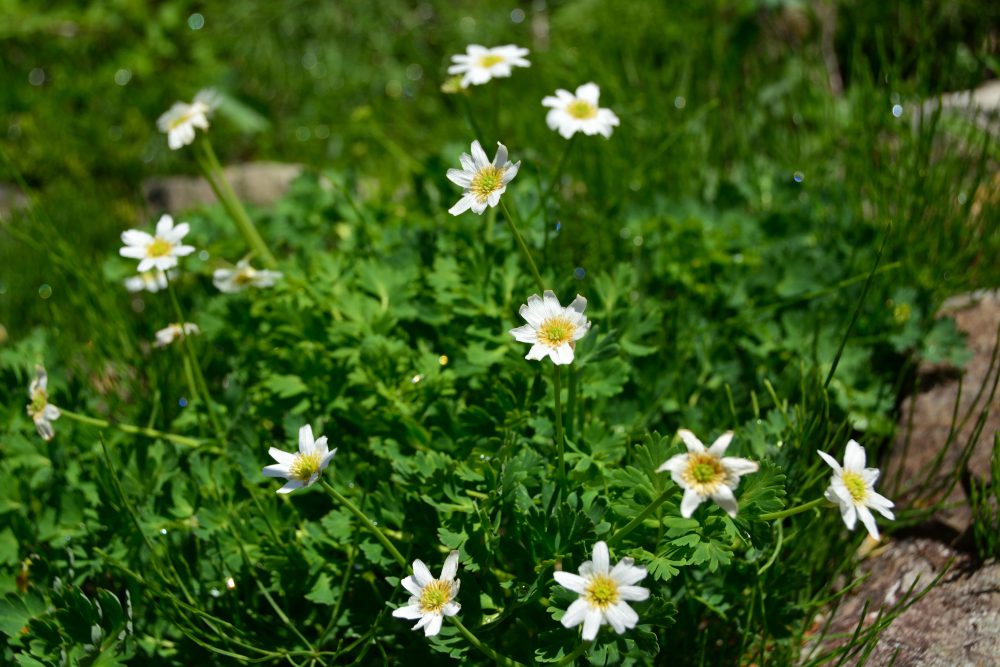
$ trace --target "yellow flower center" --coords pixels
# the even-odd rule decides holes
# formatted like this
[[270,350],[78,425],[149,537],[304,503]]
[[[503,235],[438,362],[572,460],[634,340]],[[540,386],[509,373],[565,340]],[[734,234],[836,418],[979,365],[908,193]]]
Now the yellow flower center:
[[256,271],[250,269],[237,271],[234,277],[235,284],[243,286],[250,284],[254,281]]
[[619,590],[617,582],[608,575],[598,574],[593,577],[588,584],[584,594],[584,597],[591,607],[597,608],[603,610],[617,603],[619,599]]
[[317,452],[306,454],[299,453],[289,468],[289,474],[293,478],[303,482],[308,482],[314,474],[318,473],[321,460],[321,455]]
[[720,459],[706,452],[701,453],[689,453],[688,458],[688,465],[681,478],[694,490],[704,495],[708,495],[726,479],[726,473]]
[[168,129],[171,130],[175,129],[189,122],[193,116],[193,112],[188,112],[171,121],[168,126]]
[[426,586],[422,590],[419,601],[421,613],[441,613],[446,604],[452,599],[452,586],[451,582],[443,580],[433,580]]
[[577,119],[584,120],[590,119],[597,116],[598,110],[596,106],[584,100],[577,99],[567,105],[566,111],[569,115]]
[[41,415],[48,403],[47,398],[47,392],[44,390],[39,388],[34,390],[31,397],[31,402],[28,408],[29,415],[33,417],[37,415]]
[[147,257],[155,258],[158,257],[164,257],[170,255],[173,248],[173,244],[157,236],[147,247],[146,251]]
[[538,341],[550,347],[555,348],[567,342],[571,343],[576,327],[569,319],[564,316],[555,316],[544,321],[538,331],[537,337]]
[[480,57],[478,61],[478,65],[483,68],[490,68],[505,61],[503,56],[493,54],[489,54]]
[[470,190],[480,202],[486,201],[491,194],[500,188],[503,184],[502,180],[505,168],[498,168],[492,165],[488,165],[477,172],[473,178],[470,186]]
[[848,491],[855,503],[862,504],[868,495],[867,485],[862,477],[857,473],[846,471],[842,474],[842,479]]

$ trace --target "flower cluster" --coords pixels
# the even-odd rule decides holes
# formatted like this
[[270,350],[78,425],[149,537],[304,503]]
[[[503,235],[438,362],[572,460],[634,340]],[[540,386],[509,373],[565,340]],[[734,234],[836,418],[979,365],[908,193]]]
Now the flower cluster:
[[209,119],[212,113],[219,105],[220,100],[216,91],[212,89],[204,89],[197,94],[191,103],[177,102],[157,119],[157,126],[160,131],[167,134],[168,144],[171,150],[177,150],[193,142],[196,135],[196,129],[208,130],[209,126]]

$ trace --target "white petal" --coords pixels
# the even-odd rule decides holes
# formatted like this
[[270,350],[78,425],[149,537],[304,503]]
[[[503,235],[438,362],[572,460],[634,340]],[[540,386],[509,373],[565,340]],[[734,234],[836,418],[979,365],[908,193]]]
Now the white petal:
[[868,508],[864,506],[857,506],[857,512],[858,516],[872,538],[878,540],[880,536],[874,517]]
[[634,562],[632,558],[625,557],[611,569],[610,576],[621,586],[630,586],[645,578],[647,573],[645,568],[634,566]]
[[269,452],[270,456],[281,464],[291,464],[295,459],[296,455],[292,453],[286,452],[275,447],[270,447]]
[[738,511],[738,505],[732,490],[729,486],[724,485],[720,485],[712,495],[712,499],[724,509],[731,517],[735,517]]
[[578,575],[563,571],[555,571],[553,574],[554,578],[559,585],[575,593],[582,594],[585,592],[588,583],[586,579]]
[[43,418],[50,421],[54,421],[59,419],[61,415],[59,408],[51,404],[47,404],[44,408],[42,412]]
[[393,617],[411,620],[415,620],[422,617],[422,613],[418,605],[408,605],[406,606],[397,608],[392,613]]
[[722,457],[731,441],[733,437],[733,431],[727,431],[718,437],[708,449],[708,453],[718,457]]
[[622,600],[631,601],[643,601],[649,598],[650,592],[648,588],[637,586],[619,586],[619,595]]
[[447,617],[454,616],[461,610],[461,605],[455,601],[451,601],[446,603],[442,610],[442,614]]
[[610,563],[609,549],[604,541],[598,541],[593,548],[593,571],[598,574],[608,574]]
[[889,508],[893,507],[894,503],[890,500],[879,494],[873,491],[871,491],[867,500],[867,505],[881,514],[888,519],[894,520],[894,514]]
[[155,231],[157,237],[164,237],[172,230],[174,225],[172,216],[168,214],[163,214],[156,224]]
[[187,223],[180,223],[164,233],[162,235],[165,239],[174,244],[178,244],[189,231],[191,226]]
[[587,612],[584,621],[582,635],[583,640],[587,641],[591,641],[595,638],[604,619],[602,612],[596,609],[590,608]]
[[695,510],[704,500],[702,496],[690,489],[686,489],[681,504],[681,513],[683,518],[690,518]]
[[705,451],[704,445],[690,430],[684,429],[680,429],[677,433],[686,446],[689,452],[694,452],[701,453]]
[[543,296],[543,302],[546,314],[551,317],[551,316],[562,315],[562,308],[557,297],[555,295],[553,291],[549,290],[545,290]]
[[537,329],[529,324],[527,324],[508,331],[518,342],[527,343],[535,343],[537,340]]
[[729,476],[735,478],[758,471],[759,467],[758,463],[747,459],[734,457],[722,457],[721,462],[722,466]]
[[541,360],[548,356],[551,348],[539,343],[535,343],[530,349],[528,353],[524,358],[528,360]]
[[402,586],[412,595],[418,598],[423,593],[422,589],[411,576],[406,576],[401,582]]
[[567,308],[581,314],[583,313],[587,305],[587,299],[582,296],[578,294],[573,301],[569,304]]
[[471,154],[477,170],[481,170],[491,164],[479,141],[475,140],[471,145]]
[[473,194],[466,194],[452,207],[448,211],[451,215],[457,216],[466,211],[469,210],[474,200]]
[[422,587],[426,587],[434,579],[426,565],[420,560],[418,559],[413,562],[413,575],[418,585]]
[[442,568],[440,579],[449,581],[454,579],[456,575],[459,561],[459,551],[453,549],[449,554]]
[[584,599],[580,598],[571,603],[561,619],[561,623],[567,628],[573,627],[583,622],[590,608],[587,602]]
[[282,494],[286,494],[290,493],[295,490],[303,487],[304,485],[301,481],[293,479],[288,481],[285,485],[278,489],[276,493]]
[[679,474],[687,467],[688,461],[688,454],[677,454],[666,461],[657,468],[655,472],[661,472],[668,471],[672,473]]
[[283,463],[268,465],[262,469],[262,474],[267,477],[279,477],[288,478],[290,474],[288,465]]
[[315,442],[311,425],[307,424],[300,428],[299,433],[299,451],[303,454],[313,454]]
[[574,348],[567,342],[550,351],[550,357],[555,365],[566,365],[572,363],[574,359]]
[[857,516],[857,512],[853,503],[845,503],[841,505],[841,510],[842,518],[846,526],[849,530],[853,530],[856,524]]
[[506,165],[508,161],[508,150],[505,145],[497,141],[497,151],[494,159],[492,163],[494,167],[500,168]]
[[598,106],[600,93],[599,87],[595,84],[591,82],[579,86],[576,90],[576,97],[595,106]]
[[823,451],[817,450],[818,455],[839,474],[842,473],[843,470],[840,464],[831,456]]
[[320,462],[319,469],[321,471],[325,470],[334,457],[337,451],[337,447],[333,449],[328,451],[322,458]]
[[866,459],[865,450],[860,444],[853,440],[850,440],[847,445],[844,460],[844,469],[859,472],[865,468]]
[[440,631],[443,621],[443,617],[438,614],[430,615],[430,621],[425,625],[424,630],[425,636],[429,637],[432,636],[436,636]]
[[154,239],[151,235],[143,231],[132,229],[122,232],[121,237],[122,242],[131,246],[146,246],[152,243]]
[[623,634],[626,629],[634,628],[639,619],[638,615],[629,605],[621,601],[605,610],[605,616],[610,624],[618,634]]
[[470,187],[471,183],[471,176],[466,171],[452,168],[447,170],[447,178],[459,186],[466,188]]

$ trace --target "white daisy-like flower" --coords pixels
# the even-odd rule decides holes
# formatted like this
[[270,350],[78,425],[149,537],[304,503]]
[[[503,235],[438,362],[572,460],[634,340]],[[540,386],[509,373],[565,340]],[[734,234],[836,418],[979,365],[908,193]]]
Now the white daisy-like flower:
[[213,283],[221,292],[228,293],[240,292],[249,287],[264,288],[271,287],[284,276],[281,272],[269,270],[257,270],[250,265],[249,260],[240,260],[234,269],[216,269],[213,274]]
[[449,74],[462,76],[461,84],[463,88],[486,83],[494,78],[510,77],[514,66],[523,67],[530,67],[530,63],[525,57],[529,54],[529,50],[512,44],[489,48],[475,44],[467,46],[466,54],[460,54],[452,56],[453,64],[448,69]]
[[168,283],[166,274],[163,270],[155,269],[157,270],[146,271],[134,276],[129,277],[124,280],[124,285],[129,292],[136,293],[142,291],[146,291],[154,293],[166,288]]
[[155,337],[156,338],[155,345],[158,347],[165,347],[178,339],[188,335],[195,335],[200,334],[200,329],[195,323],[187,322],[182,324],[176,323],[171,323],[166,327],[156,332]]
[[509,331],[518,342],[533,344],[525,358],[529,360],[541,360],[548,356],[556,366],[568,364],[574,360],[575,343],[589,331],[591,324],[583,314],[588,301],[579,294],[568,307],[563,308],[558,299],[552,291],[546,290],[543,298],[534,293],[520,308],[520,314],[528,323]]
[[51,440],[54,436],[54,430],[51,422],[57,420],[61,414],[58,408],[48,402],[47,387],[47,375],[43,366],[36,365],[36,374],[29,386],[29,394],[30,402],[27,407],[27,413],[32,419],[39,435],[46,441]]
[[157,126],[160,131],[167,134],[169,148],[175,150],[192,143],[196,136],[195,128],[207,130],[209,126],[209,117],[219,104],[218,93],[213,89],[204,89],[197,94],[191,104],[177,102],[167,111],[160,116],[157,121]]
[[271,447],[268,452],[278,463],[262,468],[263,475],[269,477],[283,477],[289,481],[279,489],[277,493],[286,494],[300,488],[310,486],[316,482],[338,449],[328,449],[327,437],[323,436],[314,439],[311,426],[307,424],[299,429],[299,452],[295,454]]
[[407,604],[392,611],[394,617],[411,620],[418,620],[413,629],[423,628],[426,637],[434,636],[439,633],[445,616],[455,616],[462,606],[456,601],[461,582],[456,577],[460,552],[452,550],[446,559],[439,578],[434,579],[426,565],[419,559],[413,562],[413,575],[405,577],[401,583],[411,596]]
[[756,462],[741,458],[723,456],[733,436],[731,431],[724,433],[708,448],[689,430],[681,429],[678,434],[688,449],[688,453],[675,455],[660,466],[656,472],[669,471],[674,481],[685,490],[681,504],[681,513],[684,518],[689,518],[700,504],[711,498],[732,517],[737,516],[738,504],[733,492],[738,486],[740,477],[758,470],[759,466]]
[[463,196],[448,212],[456,216],[470,209],[477,214],[482,214],[488,207],[496,207],[508,184],[516,175],[522,162],[512,163],[508,160],[508,149],[498,141],[498,148],[494,160],[490,162],[478,140],[471,143],[471,155],[463,153],[460,158],[462,169],[448,169],[447,174],[448,179],[465,189]]
[[186,223],[181,223],[175,226],[171,215],[164,214],[156,224],[155,235],[136,229],[127,230],[121,234],[121,240],[126,245],[119,250],[121,256],[140,260],[136,271],[141,273],[154,269],[162,271],[172,268],[178,264],[178,258],[193,253],[196,248],[180,243],[191,227]]
[[619,126],[619,117],[610,109],[598,107],[600,91],[598,86],[591,82],[579,86],[574,94],[564,89],[557,89],[555,96],[545,96],[541,105],[551,108],[546,117],[546,121],[550,129],[557,130],[566,140],[578,131],[588,135],[600,134],[606,138],[610,138],[614,127]]
[[649,589],[635,585],[647,575],[646,568],[635,566],[632,558],[624,558],[611,569],[609,551],[605,542],[599,540],[593,547],[593,560],[584,562],[579,569],[579,575],[561,571],[554,572],[554,578],[561,586],[581,596],[570,605],[560,621],[567,629],[583,623],[582,639],[591,642],[596,636],[601,625],[610,624],[618,635],[636,626],[640,616],[626,603],[646,600],[649,596]]
[[866,468],[866,455],[864,447],[852,439],[847,443],[843,467],[831,456],[821,451],[817,452],[824,461],[834,469],[830,485],[825,492],[826,499],[840,506],[843,521],[849,530],[853,530],[859,518],[873,539],[879,540],[879,533],[871,509],[875,510],[891,521],[895,518],[891,509],[894,503],[873,490],[880,473],[877,468]]

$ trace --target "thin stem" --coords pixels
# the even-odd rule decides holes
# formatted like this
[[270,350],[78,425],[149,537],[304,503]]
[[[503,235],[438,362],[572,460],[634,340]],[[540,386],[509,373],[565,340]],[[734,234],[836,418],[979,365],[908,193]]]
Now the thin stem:
[[544,213],[544,207],[560,181],[563,169],[565,165],[576,137],[575,133],[570,139],[566,141],[566,146],[559,160],[551,178],[549,184],[532,213],[530,217],[533,218],[540,213]]
[[555,433],[558,462],[558,479],[560,488],[565,494],[566,484],[565,455],[565,441],[563,429],[561,399],[561,368],[553,363],[554,406],[555,414]]
[[401,567],[405,568],[409,567],[407,561],[381,530],[358,508],[349,500],[340,493],[324,480],[320,479],[320,483],[334,499],[342,504],[361,521],[364,526],[371,532],[382,545],[388,551]]
[[640,525],[651,514],[661,505],[665,502],[670,495],[674,492],[674,488],[672,487],[662,492],[659,496],[652,501],[634,518],[630,522],[620,529],[605,542],[611,547]]
[[204,443],[197,439],[164,432],[154,429],[135,426],[130,424],[117,423],[84,415],[61,408],[60,409],[61,416],[85,424],[101,428],[113,428],[125,433],[146,436],[146,437],[163,439],[182,446],[198,448]]
[[525,667],[522,663],[494,651],[481,642],[475,635],[464,626],[457,616],[452,616],[448,618],[457,628],[466,640],[485,655],[498,664],[504,667]]
[[585,641],[579,645],[579,646],[556,663],[556,667],[562,667],[574,663],[577,658],[579,657],[589,649],[592,643],[593,642]]
[[[229,183],[207,136],[202,135],[199,143],[208,162],[207,166],[210,173],[205,174],[212,185],[213,176],[219,180],[213,189],[217,188],[221,191],[220,202],[224,197],[228,202],[227,209],[247,243],[267,268],[272,269],[277,268],[277,262],[261,236]],[[207,165],[202,165],[204,170]],[[216,191],[218,197],[220,192]]]
[[825,502],[827,498],[821,497],[798,506],[775,512],[762,514],[757,517],[759,520],[766,521],[778,520],[804,512],[819,506]]
[[536,266],[531,253],[518,229],[509,209],[502,198],[500,204],[512,233],[525,256],[534,279],[540,292],[544,292],[544,283]]
[[207,413],[214,432],[219,442],[224,441],[225,433],[217,417],[208,387],[190,341],[190,337],[185,330],[186,321],[172,284],[168,279],[167,290],[181,331],[180,335],[182,346],[188,357],[202,401],[205,403]]
[[573,439],[575,433],[576,411],[576,405],[578,381],[579,371],[571,364],[568,368],[569,379],[568,386],[567,415],[566,426],[565,431],[568,438]]

